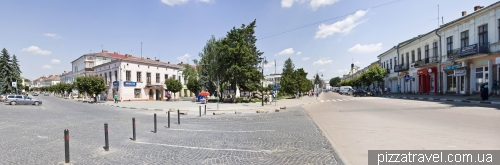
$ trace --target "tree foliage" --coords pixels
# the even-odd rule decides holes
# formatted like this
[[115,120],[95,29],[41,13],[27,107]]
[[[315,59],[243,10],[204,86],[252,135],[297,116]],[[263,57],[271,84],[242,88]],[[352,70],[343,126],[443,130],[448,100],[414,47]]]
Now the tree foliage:
[[173,92],[174,96],[174,101],[175,99],[175,93],[179,92],[182,88],[182,84],[178,80],[171,78],[167,80],[166,79],[165,84],[166,86],[169,91]]
[[197,94],[201,91],[201,87],[197,78],[195,77],[190,77],[186,85],[188,90],[189,90],[194,93],[196,94],[194,95],[199,95]]
[[333,77],[335,78],[331,78],[329,82],[329,85],[333,87],[335,86],[339,86],[340,81],[341,83],[341,78],[339,77]]
[[300,69],[295,70],[294,65],[291,59],[289,57],[285,62],[283,68],[283,72],[280,83],[282,91],[287,94],[293,94],[305,92],[310,90],[314,87],[311,81],[307,79],[307,72],[305,72],[303,68],[298,68]]
[[182,73],[185,82],[189,80],[190,78],[194,78],[196,79],[198,78],[198,74],[197,70],[196,70],[189,64],[184,64],[184,69]]
[[[77,77],[75,82],[74,82],[76,87],[80,94],[84,92],[91,96],[91,97],[95,95],[93,94],[97,94],[101,93],[107,89],[107,87],[105,81],[102,77],[94,76],[85,76],[87,77],[79,76],[81,77]],[[66,88],[61,88],[60,91],[65,91]]]
[[8,52],[4,47],[1,52],[0,61],[0,93],[5,93],[16,92],[16,88],[12,88],[12,82],[18,82],[18,86],[17,91],[21,91],[23,86],[22,85],[22,81],[18,81],[22,78],[20,76],[21,72],[19,68],[19,66],[17,58],[14,54],[12,58]]

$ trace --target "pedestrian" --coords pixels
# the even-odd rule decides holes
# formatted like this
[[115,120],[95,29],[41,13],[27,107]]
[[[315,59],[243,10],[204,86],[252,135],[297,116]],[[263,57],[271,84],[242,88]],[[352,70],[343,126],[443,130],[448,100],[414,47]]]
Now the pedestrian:
[[118,96],[115,92],[114,97],[114,103],[118,103]]

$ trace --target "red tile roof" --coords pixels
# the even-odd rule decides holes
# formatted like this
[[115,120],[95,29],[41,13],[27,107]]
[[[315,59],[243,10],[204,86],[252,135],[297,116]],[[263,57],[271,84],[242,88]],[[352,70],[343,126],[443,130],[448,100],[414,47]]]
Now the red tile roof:
[[107,55],[108,55],[115,58],[121,58],[121,59],[125,58],[125,55],[120,54],[116,53],[118,54],[111,53],[107,53]]

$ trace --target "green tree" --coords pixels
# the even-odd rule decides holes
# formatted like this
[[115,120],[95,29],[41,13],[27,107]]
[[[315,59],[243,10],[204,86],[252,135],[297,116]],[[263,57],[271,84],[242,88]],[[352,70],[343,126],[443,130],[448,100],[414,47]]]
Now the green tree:
[[371,82],[378,82],[379,87],[381,88],[383,80],[386,74],[386,69],[383,68],[377,65],[375,66],[370,67],[368,71],[367,70],[368,76],[368,80],[369,78]]
[[282,75],[280,83],[281,87],[282,90],[287,94],[295,94],[298,90],[300,87],[296,78],[297,77],[295,73],[295,67],[290,57],[289,59],[285,60],[282,71]]
[[351,85],[352,86],[357,88],[358,89],[361,85],[362,84],[359,77],[355,77],[357,78],[354,78],[350,81]]
[[[199,53],[200,61],[194,60],[195,64],[197,65],[197,69],[200,76],[200,83],[203,88],[208,89],[209,93],[214,93],[217,88],[221,89],[219,81],[220,72],[220,67],[218,64],[218,60],[220,57],[220,51],[219,47],[221,39],[217,39],[213,35],[207,42],[201,53]],[[218,97],[221,97],[220,93]]]
[[365,72],[366,73],[364,73],[359,76],[359,80],[361,84],[366,86],[370,86],[372,83],[371,79],[369,78],[369,74]]
[[302,93],[308,91],[313,88],[312,82],[311,81],[307,79],[307,72],[305,72],[303,68],[300,68],[295,71],[294,72],[294,78],[296,79],[297,83],[297,92]]
[[182,83],[175,79],[172,79],[172,78],[167,80],[166,79],[165,84],[166,86],[169,91],[173,92],[174,96],[174,101],[175,99],[175,93],[179,92],[182,88]]
[[12,86],[12,82],[16,81],[17,75],[15,74],[11,64],[12,60],[9,53],[8,52],[4,47],[1,52],[0,63],[0,93],[6,93],[15,92],[15,90]]
[[189,90],[194,93],[196,94],[194,95],[198,95],[201,90],[201,87],[197,78],[195,77],[190,77],[186,85],[188,90]]
[[184,64],[184,69],[182,74],[184,78],[184,80],[185,82],[189,80],[190,78],[194,78],[196,79],[198,78],[198,74],[197,70],[196,70],[189,64]]
[[339,77],[333,77],[335,78],[331,78],[329,82],[329,85],[333,87],[338,86],[341,81],[341,78]]
[[227,33],[225,38],[221,39],[218,45],[219,54],[217,59],[218,67],[217,72],[220,76],[220,82],[229,82],[233,90],[237,91],[237,86],[249,88],[256,88],[261,82],[263,76],[256,67],[263,59],[259,57],[264,53],[258,50],[255,45],[257,40],[254,34],[254,30],[256,22],[255,20],[247,25],[243,25],[239,28],[234,27]]

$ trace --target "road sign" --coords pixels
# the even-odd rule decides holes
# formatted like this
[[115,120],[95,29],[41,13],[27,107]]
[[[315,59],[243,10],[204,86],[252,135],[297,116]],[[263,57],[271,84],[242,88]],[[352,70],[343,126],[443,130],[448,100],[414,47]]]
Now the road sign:
[[280,89],[282,87],[280,86],[275,86],[276,89]]
[[407,73],[404,77],[404,80],[410,80],[410,77]]
[[12,82],[12,87],[16,87],[17,89],[17,82]]

